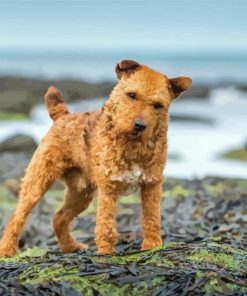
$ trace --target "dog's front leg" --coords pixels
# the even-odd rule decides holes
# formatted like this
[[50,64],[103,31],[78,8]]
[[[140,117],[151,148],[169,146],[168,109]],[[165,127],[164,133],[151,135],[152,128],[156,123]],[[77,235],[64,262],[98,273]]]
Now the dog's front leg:
[[161,183],[156,184],[147,184],[143,185],[141,189],[142,205],[142,215],[143,229],[144,239],[142,245],[142,250],[147,250],[152,248],[157,247],[162,245],[162,241],[160,231],[160,211],[161,189]]
[[115,216],[116,214],[117,198],[117,194],[111,190],[101,189],[99,187],[99,195],[96,222],[95,235],[96,233],[96,244],[98,248],[98,253],[107,254],[113,254],[115,250],[116,236],[117,236]]

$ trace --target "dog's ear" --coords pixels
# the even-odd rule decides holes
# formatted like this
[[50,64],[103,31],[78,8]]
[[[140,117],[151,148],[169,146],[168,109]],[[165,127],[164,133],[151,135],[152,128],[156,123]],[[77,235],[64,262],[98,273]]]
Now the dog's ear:
[[124,73],[130,74],[128,73],[133,73],[136,69],[140,67],[140,64],[135,61],[131,60],[122,60],[121,62],[116,65],[116,69],[115,69],[117,76],[118,79],[122,79],[121,78]]
[[172,100],[179,96],[181,93],[189,89],[192,83],[192,79],[188,77],[175,77],[177,78],[173,78],[169,79],[170,84],[169,85]]

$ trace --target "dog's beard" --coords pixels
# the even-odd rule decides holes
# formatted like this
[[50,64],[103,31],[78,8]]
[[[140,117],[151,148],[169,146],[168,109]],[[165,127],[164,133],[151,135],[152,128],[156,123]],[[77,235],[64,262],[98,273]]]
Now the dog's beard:
[[139,132],[135,130],[131,131],[133,132],[127,133],[126,132],[126,137],[131,140],[142,140],[143,138],[143,133]]
[[139,141],[143,139],[143,131],[142,133],[137,131],[133,129],[129,130],[118,130],[117,134],[116,132],[118,138],[120,138],[124,139],[128,141]]

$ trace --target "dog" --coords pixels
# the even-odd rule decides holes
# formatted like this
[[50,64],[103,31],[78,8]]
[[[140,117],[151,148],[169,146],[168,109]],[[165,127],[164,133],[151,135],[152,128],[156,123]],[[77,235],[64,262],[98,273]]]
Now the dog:
[[64,204],[54,216],[53,225],[61,250],[66,253],[81,249],[85,250],[88,246],[75,240],[70,233],[70,225],[73,219],[88,207],[97,189],[99,196],[95,232],[96,236],[95,240],[99,253],[108,254],[114,254],[117,235],[115,217],[118,197],[126,192],[130,188],[137,186],[141,196],[143,233],[144,237],[141,247],[143,251],[162,245],[160,230],[160,205],[163,176],[167,155],[168,110],[172,101],[191,86],[192,80],[188,77],[178,77],[170,79],[165,75],[135,61],[125,59],[116,65],[117,83],[101,110],[93,112],[77,113],[70,113],[64,102],[61,92],[53,86],[49,88],[45,96],[45,100],[50,116],[54,122],[52,126],[37,148],[26,170],[21,186],[18,204],[7,225],[0,243],[0,256],[11,256],[17,253],[19,238],[29,213],[57,178],[65,183],[66,188]]

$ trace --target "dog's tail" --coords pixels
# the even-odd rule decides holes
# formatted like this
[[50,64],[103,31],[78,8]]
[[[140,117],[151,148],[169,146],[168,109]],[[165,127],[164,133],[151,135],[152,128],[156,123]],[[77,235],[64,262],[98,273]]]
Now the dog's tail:
[[49,114],[52,120],[55,121],[62,116],[70,113],[66,105],[65,104],[64,99],[62,94],[56,87],[52,86],[50,86],[47,91],[46,95],[45,96],[45,100]]

